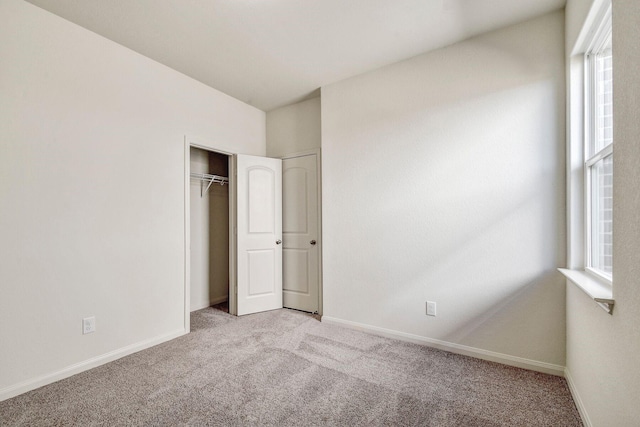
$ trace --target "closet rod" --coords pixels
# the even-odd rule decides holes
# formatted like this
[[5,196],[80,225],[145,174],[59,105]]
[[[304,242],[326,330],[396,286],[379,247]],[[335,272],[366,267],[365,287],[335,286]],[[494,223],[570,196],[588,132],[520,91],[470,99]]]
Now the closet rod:
[[203,191],[201,186],[201,198],[206,194],[213,183],[220,183],[220,185],[229,184],[229,181],[227,177],[217,175],[213,175],[204,173],[198,173],[192,172],[190,174],[191,178],[200,179],[203,183],[208,182],[207,188]]

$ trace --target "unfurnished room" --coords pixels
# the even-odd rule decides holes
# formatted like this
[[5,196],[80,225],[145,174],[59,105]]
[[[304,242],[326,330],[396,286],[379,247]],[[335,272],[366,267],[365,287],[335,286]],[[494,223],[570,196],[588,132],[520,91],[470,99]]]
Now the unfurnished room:
[[640,45],[640,0],[0,0],[0,426],[557,426],[640,427]]

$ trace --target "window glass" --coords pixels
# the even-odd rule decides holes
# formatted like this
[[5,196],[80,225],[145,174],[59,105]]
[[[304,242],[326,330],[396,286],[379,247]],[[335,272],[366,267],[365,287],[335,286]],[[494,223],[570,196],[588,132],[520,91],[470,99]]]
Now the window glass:
[[585,97],[587,110],[587,122],[585,152],[585,162],[587,193],[587,216],[588,222],[586,227],[587,237],[587,267],[607,279],[612,280],[613,260],[612,242],[613,200],[613,66],[611,38],[611,17],[606,17],[594,39],[591,50],[588,51],[586,65],[588,73]]
[[613,90],[612,67],[612,56],[611,49],[609,48],[594,56],[595,68],[594,73],[595,85],[594,102],[595,100],[594,123],[595,132],[591,146],[591,155],[595,154],[613,142]]
[[613,215],[613,156],[609,155],[595,163],[591,168],[591,246],[591,268],[611,276],[613,267],[613,231],[612,227]]

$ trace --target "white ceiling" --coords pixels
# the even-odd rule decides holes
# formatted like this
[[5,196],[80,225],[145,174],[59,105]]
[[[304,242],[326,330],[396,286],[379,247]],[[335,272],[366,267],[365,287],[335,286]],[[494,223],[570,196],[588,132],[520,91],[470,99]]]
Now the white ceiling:
[[301,100],[314,94],[322,86],[459,41],[474,35],[528,19],[563,7],[566,0],[29,0],[30,2],[265,111]]

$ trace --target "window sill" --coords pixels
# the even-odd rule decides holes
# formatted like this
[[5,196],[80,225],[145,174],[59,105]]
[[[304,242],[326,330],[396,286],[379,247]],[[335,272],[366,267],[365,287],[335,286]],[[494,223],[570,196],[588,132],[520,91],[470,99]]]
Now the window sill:
[[614,300],[611,285],[584,271],[558,268],[558,271],[595,301],[598,305],[610,314],[612,313],[615,301]]

